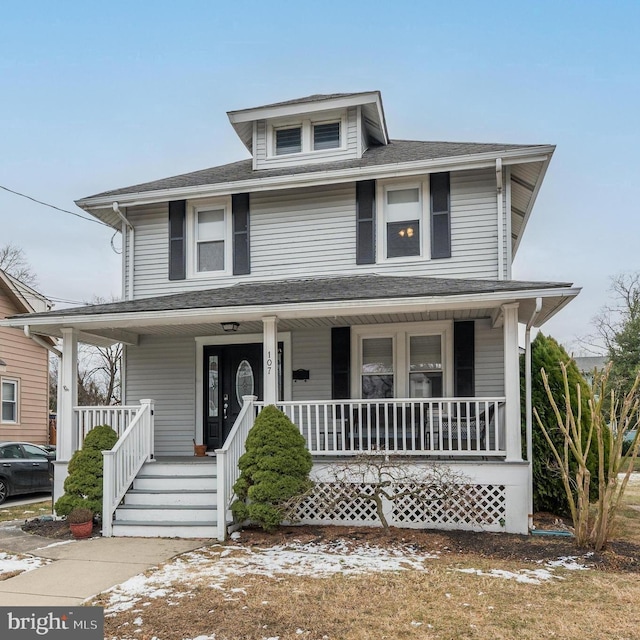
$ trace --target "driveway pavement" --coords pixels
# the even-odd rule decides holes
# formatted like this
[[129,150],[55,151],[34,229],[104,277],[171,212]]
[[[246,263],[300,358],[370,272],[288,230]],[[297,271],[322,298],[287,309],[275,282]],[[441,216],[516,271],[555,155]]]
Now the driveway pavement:
[[66,543],[22,532],[17,523],[6,523],[0,527],[0,551],[24,554],[50,559],[51,563],[0,582],[0,606],[72,606],[81,604],[84,600],[185,552],[201,547],[210,541],[203,539],[133,538],[94,538]]

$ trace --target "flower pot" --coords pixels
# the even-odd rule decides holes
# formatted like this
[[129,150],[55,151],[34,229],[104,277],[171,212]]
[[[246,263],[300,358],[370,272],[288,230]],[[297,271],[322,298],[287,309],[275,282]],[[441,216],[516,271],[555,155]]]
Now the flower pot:
[[203,445],[194,445],[194,455],[197,457],[204,457],[206,454],[207,449],[207,445],[201,444]]
[[92,520],[82,523],[70,523],[69,525],[73,536],[77,539],[83,539],[88,538],[91,536],[93,529],[93,521]]

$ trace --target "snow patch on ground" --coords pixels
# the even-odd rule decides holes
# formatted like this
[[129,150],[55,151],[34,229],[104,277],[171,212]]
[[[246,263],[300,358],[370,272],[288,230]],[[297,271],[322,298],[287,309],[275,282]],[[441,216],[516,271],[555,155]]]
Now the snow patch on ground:
[[[559,568],[571,571],[584,570],[588,570],[589,566],[578,562],[579,558],[575,556],[565,556],[552,561],[545,562],[545,568],[532,570],[524,569],[514,572],[497,569],[486,571],[471,568],[465,569],[455,569],[460,572],[482,576],[497,577],[522,583],[537,584],[553,579],[564,579],[563,577],[555,574],[554,570]],[[593,554],[586,554],[582,559],[587,558]]]
[[489,571],[484,571],[479,569],[469,568],[464,569],[456,569],[458,572],[475,575],[501,578],[515,581],[520,583],[535,584],[541,584],[541,582],[549,580],[553,578],[557,578],[562,579],[558,576],[555,576],[551,571],[544,569],[529,570],[525,569],[514,572],[498,569],[493,569]]
[[71,544],[76,542],[76,540],[65,540],[63,541],[57,542],[47,545],[46,546],[37,548],[36,551],[38,551],[64,545]]
[[111,589],[105,609],[105,614],[111,615],[134,608],[139,602],[177,596],[172,591],[173,584],[188,592],[189,584],[202,579],[208,580],[210,588],[222,591],[229,597],[247,593],[243,588],[226,589],[225,583],[229,577],[251,574],[272,577],[287,575],[325,578],[335,574],[358,575],[375,572],[391,572],[407,570],[425,570],[425,562],[439,556],[428,553],[419,553],[407,547],[387,548],[342,542],[328,543],[293,543],[264,548],[237,546],[215,546],[186,553],[149,575],[138,575]]
[[9,554],[4,552],[0,552],[0,575],[17,572],[27,572],[41,567],[50,564],[51,560],[30,556],[22,556]]

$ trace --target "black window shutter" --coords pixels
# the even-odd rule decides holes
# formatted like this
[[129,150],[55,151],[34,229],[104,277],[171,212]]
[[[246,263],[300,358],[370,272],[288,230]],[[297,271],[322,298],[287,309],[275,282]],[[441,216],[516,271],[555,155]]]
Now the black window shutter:
[[233,275],[250,274],[250,268],[249,220],[250,210],[250,193],[232,194],[233,252]]
[[460,322],[454,322],[454,393],[455,397],[471,397],[475,396],[475,379],[474,375],[475,365],[475,325],[474,321],[462,321]]
[[451,257],[451,233],[450,210],[450,174],[448,172],[431,174],[430,179],[431,207],[431,258],[447,258]]
[[333,327],[331,334],[331,357],[332,379],[332,399],[350,399],[350,352],[351,346],[350,331],[350,327]]
[[356,181],[356,264],[371,264],[375,263],[375,199],[376,180]]
[[169,280],[184,280],[186,275],[186,200],[169,202]]

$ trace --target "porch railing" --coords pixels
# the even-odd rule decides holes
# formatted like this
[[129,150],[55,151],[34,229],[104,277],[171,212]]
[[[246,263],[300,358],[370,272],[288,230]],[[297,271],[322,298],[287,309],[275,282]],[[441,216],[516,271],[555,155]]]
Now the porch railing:
[[216,450],[217,496],[217,533],[219,541],[224,541],[226,537],[227,513],[234,495],[233,487],[240,474],[238,463],[239,459],[245,451],[246,438],[254,422],[256,413],[253,406],[257,396],[243,396],[243,406],[233,426],[222,447]]
[[80,406],[74,407],[75,424],[77,431],[77,440],[78,446],[81,446],[86,436],[94,427],[106,424],[110,426],[115,430],[120,438],[140,409],[140,405],[121,406]]
[[153,458],[154,426],[154,400],[141,400],[136,414],[122,434],[114,447],[109,451],[103,451],[103,510],[102,514],[103,536],[112,537],[112,519],[115,511],[143,464]]
[[[487,397],[483,398],[451,398],[329,401],[317,402],[280,402],[276,405],[297,425],[305,439],[311,454],[315,456],[347,456],[364,451],[386,451],[404,455],[459,457],[504,457],[506,453],[504,415],[505,397]],[[265,403],[255,403],[258,413]]]

